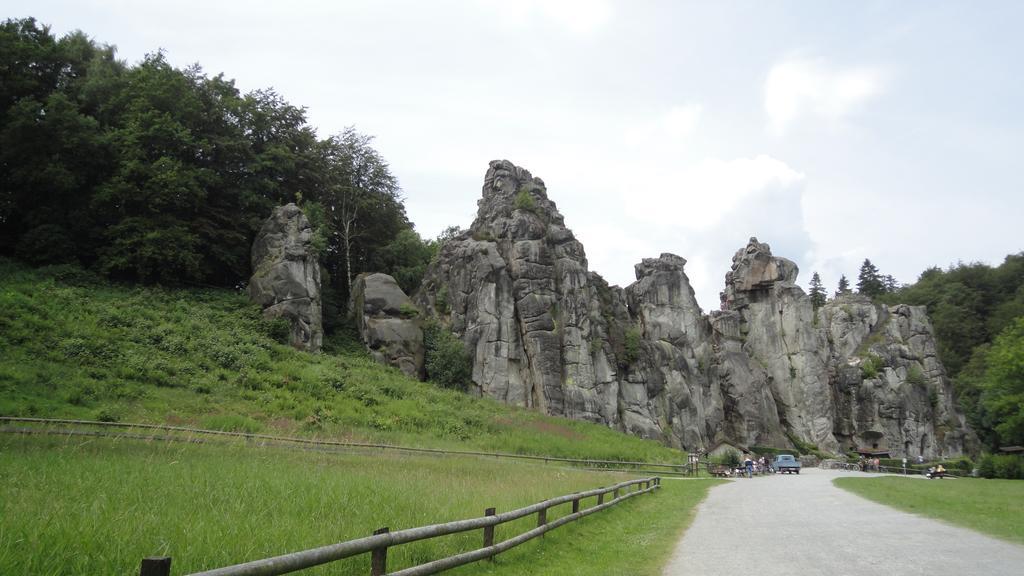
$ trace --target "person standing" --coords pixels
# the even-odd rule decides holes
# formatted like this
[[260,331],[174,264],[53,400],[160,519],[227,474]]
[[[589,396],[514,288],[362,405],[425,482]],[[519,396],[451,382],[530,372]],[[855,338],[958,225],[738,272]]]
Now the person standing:
[[745,458],[744,465],[745,465],[746,473],[748,478],[752,478],[753,472],[753,461],[748,453]]

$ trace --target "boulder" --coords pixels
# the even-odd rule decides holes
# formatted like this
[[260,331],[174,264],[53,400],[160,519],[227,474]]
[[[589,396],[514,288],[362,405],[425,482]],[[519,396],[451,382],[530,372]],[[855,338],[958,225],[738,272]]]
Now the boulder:
[[357,276],[353,284],[351,310],[361,337],[373,357],[379,362],[396,367],[412,378],[422,379],[424,375],[424,342],[419,313],[408,296],[401,289],[393,277],[380,273],[364,273]]
[[313,231],[309,222],[299,207],[291,203],[274,209],[256,236],[251,253],[252,273],[248,288],[250,298],[261,305],[265,318],[286,318],[291,324],[289,342],[293,347],[311,352],[319,352],[323,338],[320,269],[318,260],[311,246]]

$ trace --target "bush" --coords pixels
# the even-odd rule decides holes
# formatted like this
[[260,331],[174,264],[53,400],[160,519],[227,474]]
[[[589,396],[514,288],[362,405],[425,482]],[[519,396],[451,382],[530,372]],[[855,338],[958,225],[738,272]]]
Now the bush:
[[425,364],[427,379],[443,387],[465,391],[468,387],[472,374],[472,363],[463,343],[457,337],[436,321],[430,321],[424,327]]
[[927,383],[925,377],[920,367],[915,364],[910,367],[907,374],[906,381],[917,386],[923,386]]
[[624,361],[627,366],[631,365],[639,358],[641,337],[640,330],[634,327],[625,332],[624,341]]
[[979,462],[979,473],[982,477],[989,478],[1016,479],[1024,479],[1024,458],[1013,455],[996,455],[986,454]]
[[882,359],[872,354],[862,359],[860,367],[863,378],[868,379],[875,378],[883,367],[883,363]]
[[515,197],[515,208],[531,212],[536,212],[536,204],[534,198],[527,189],[521,189]]
[[709,460],[714,464],[723,465],[732,468],[736,468],[741,464],[742,458],[738,451],[732,450],[728,450],[723,453],[712,457]]

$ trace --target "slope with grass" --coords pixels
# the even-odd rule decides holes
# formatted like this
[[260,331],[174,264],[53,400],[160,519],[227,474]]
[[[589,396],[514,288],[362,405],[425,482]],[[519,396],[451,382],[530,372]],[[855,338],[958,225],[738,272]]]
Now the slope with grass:
[[596,425],[546,416],[408,379],[398,371],[374,363],[353,335],[345,333],[326,338],[324,354],[311,355],[284,346],[285,325],[262,319],[258,309],[240,293],[221,289],[170,289],[112,285],[76,268],[61,266],[34,270],[0,258],[0,414],[179,424],[216,429],[353,439],[419,446],[462,448],[582,458],[681,462],[685,457],[680,452]]
[[[173,574],[184,574],[365,536],[381,526],[399,529],[480,516],[487,506],[506,511],[560,495],[608,485],[628,479],[621,473],[595,473],[541,464],[512,463],[485,458],[336,454],[245,446],[150,443],[128,440],[23,437],[7,435],[0,437],[0,561],[0,574],[99,575],[132,573],[143,556],[168,555],[173,558]],[[657,574],[696,503],[713,481],[667,482],[660,492],[634,497],[612,508],[563,527],[499,557],[496,563],[479,563],[459,569],[459,574]],[[389,551],[389,568],[396,569],[479,547],[481,534],[477,531],[395,547]],[[308,574],[368,574],[370,558],[366,554],[312,570]],[[499,541],[534,527],[535,516],[497,527]],[[549,521],[571,511],[564,506],[551,510]]]
[[967,478],[927,481],[917,478],[882,477],[878,478],[839,478],[834,481],[835,485],[861,496],[895,508],[942,520],[1024,545],[1024,523],[1020,522],[1024,514],[1024,482],[1009,480],[996,480]]

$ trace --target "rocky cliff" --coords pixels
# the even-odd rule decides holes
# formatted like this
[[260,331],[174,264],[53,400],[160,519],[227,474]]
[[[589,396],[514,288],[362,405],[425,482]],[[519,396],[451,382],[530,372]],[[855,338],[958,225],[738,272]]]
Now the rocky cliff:
[[807,295],[794,283],[798,273],[795,263],[772,255],[769,246],[753,239],[735,255],[722,297],[722,310],[706,316],[699,307],[679,256],[664,254],[635,265],[636,281],[625,289],[610,285],[589,269],[583,247],[574,237],[540,179],[507,161],[492,161],[487,172],[476,218],[468,231],[445,243],[414,298],[420,309],[436,317],[463,340],[473,357],[473,384],[477,392],[510,404],[535,408],[550,414],[592,421],[693,451],[723,439],[749,445],[784,447],[801,442],[832,452],[857,447],[888,449],[895,455],[954,455],[972,447],[973,437],[953,402],[951,386],[935,354],[934,338],[923,310],[906,306],[886,307],[856,298],[841,298],[816,311]]

